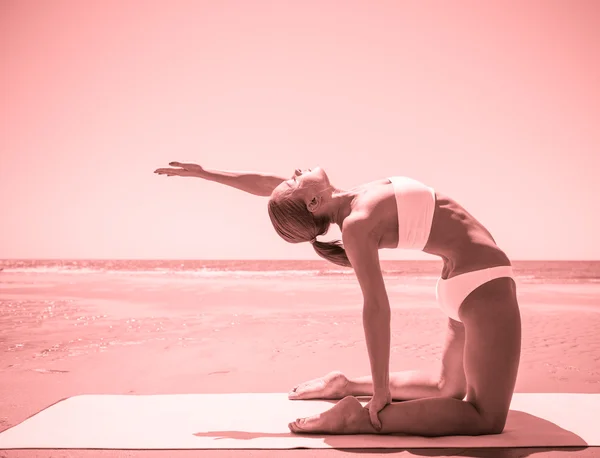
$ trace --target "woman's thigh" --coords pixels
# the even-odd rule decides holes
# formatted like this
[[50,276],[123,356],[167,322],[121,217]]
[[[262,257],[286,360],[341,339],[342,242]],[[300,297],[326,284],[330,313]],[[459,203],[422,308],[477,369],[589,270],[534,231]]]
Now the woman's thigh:
[[459,316],[465,327],[465,341],[464,366],[467,385],[467,394],[466,401],[472,403],[484,419],[486,425],[494,432],[500,433],[504,427],[516,381],[520,358],[521,344],[521,322],[514,280],[506,276],[485,283],[472,292],[463,302],[459,311]]

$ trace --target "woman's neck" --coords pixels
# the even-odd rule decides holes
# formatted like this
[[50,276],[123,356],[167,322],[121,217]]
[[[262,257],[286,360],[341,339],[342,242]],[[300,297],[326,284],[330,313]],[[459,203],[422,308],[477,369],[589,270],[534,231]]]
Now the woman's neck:
[[331,200],[330,204],[331,208],[329,212],[330,220],[341,228],[346,217],[351,214],[353,202],[360,192],[354,190],[350,191],[340,190],[342,189],[333,188],[333,192],[331,196]]

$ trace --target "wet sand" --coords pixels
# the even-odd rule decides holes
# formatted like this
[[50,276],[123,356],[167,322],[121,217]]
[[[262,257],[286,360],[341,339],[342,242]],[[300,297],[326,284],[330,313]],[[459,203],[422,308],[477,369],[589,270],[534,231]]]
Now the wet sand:
[[[206,279],[143,275],[135,276],[100,274],[12,274],[3,272],[0,287],[0,431],[14,425],[63,398],[81,394],[160,394],[250,392],[286,392],[295,384],[337,369],[351,376],[370,374],[362,327],[360,290],[354,278],[245,279],[229,277]],[[600,285],[518,284],[523,323],[523,349],[516,391],[600,393]],[[392,306],[392,370],[416,369],[434,370],[439,365],[445,329],[445,318],[434,303],[433,283],[428,281],[407,285],[396,279],[386,279]],[[263,450],[157,451],[25,450],[0,452],[0,457],[72,457],[237,456],[284,457],[337,456],[354,454],[358,450]],[[427,450],[395,451],[400,456],[600,456],[600,449],[554,450],[538,449]]]

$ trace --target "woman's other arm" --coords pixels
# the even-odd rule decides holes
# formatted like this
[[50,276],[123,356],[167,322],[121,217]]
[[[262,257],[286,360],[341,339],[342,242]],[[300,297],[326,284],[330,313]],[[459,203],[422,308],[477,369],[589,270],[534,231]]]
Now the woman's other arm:
[[390,327],[391,315],[390,306],[380,266],[378,252],[378,241],[374,238],[370,220],[361,220],[345,221],[342,233],[343,243],[358,280],[364,297],[363,314],[363,323],[371,369],[374,395],[390,392],[389,368],[391,331]]

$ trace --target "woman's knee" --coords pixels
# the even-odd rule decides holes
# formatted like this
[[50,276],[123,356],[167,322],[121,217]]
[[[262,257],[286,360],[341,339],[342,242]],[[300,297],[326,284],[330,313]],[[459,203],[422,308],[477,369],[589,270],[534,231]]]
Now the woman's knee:
[[507,419],[508,412],[496,412],[489,414],[482,413],[477,407],[478,406],[474,404],[475,409],[479,412],[480,416],[479,434],[484,435],[501,434],[505,427]]
[[506,414],[504,417],[500,416],[497,416],[485,422],[485,428],[486,432],[483,434],[501,434],[505,428],[506,422]]

